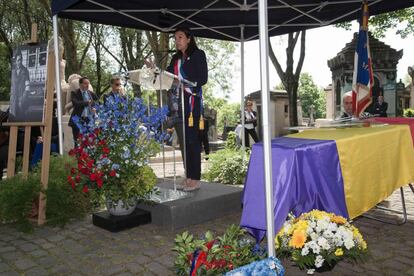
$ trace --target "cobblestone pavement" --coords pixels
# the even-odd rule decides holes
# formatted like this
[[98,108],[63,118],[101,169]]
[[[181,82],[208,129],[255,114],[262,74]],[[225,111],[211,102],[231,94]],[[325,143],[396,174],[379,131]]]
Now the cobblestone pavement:
[[[0,275],[153,275],[174,275],[174,254],[171,250],[175,235],[183,231],[168,231],[153,225],[145,225],[118,233],[112,233],[93,226],[90,217],[84,220],[73,222],[63,228],[53,228],[47,227],[37,228],[31,235],[18,232],[9,225],[0,226]],[[363,264],[340,263],[330,272],[323,274],[330,275],[414,275],[414,195],[407,187],[405,191],[409,215],[408,222],[401,226],[397,226],[386,224],[365,218],[356,219],[355,223],[360,229],[368,243],[371,253],[367,262]],[[203,234],[207,230],[211,230],[219,234],[232,223],[238,224],[240,217],[239,213],[219,219],[190,227],[186,229],[198,236]],[[283,260],[288,275],[306,275],[306,273],[294,267],[287,261]],[[393,207],[399,207],[399,192],[395,192],[385,203]]]

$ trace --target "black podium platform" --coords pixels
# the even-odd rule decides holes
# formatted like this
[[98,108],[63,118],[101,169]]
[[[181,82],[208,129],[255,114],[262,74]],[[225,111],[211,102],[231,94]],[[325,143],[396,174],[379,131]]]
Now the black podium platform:
[[[196,224],[215,219],[234,213],[241,211],[241,204],[242,188],[222,184],[202,182],[200,190],[194,191],[190,197],[162,203],[156,203],[151,205],[143,204],[139,204],[138,208],[151,212],[151,219],[153,224],[161,226],[170,230],[173,230]],[[173,181],[158,183],[157,186],[164,188],[173,188]]]
[[115,216],[111,215],[108,211],[98,212],[100,213],[93,214],[92,219],[93,224],[96,226],[112,232],[118,232],[130,228],[145,224],[151,223],[151,213],[147,211],[137,208],[132,214],[123,216]]

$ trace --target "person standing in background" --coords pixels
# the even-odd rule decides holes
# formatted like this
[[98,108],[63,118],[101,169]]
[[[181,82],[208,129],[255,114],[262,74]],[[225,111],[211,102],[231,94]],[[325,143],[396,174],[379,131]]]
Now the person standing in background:
[[95,112],[94,107],[95,103],[98,99],[97,95],[93,92],[88,90],[90,83],[88,77],[83,77],[79,79],[79,89],[71,92],[71,101],[73,105],[73,110],[69,121],[69,125],[72,129],[73,138],[75,145],[80,132],[80,131],[73,119],[74,116],[79,116],[80,120],[84,122],[88,120],[88,116]]
[[245,145],[246,147],[250,147],[250,136],[251,136],[256,144],[259,141],[255,128],[257,125],[257,113],[252,109],[253,105],[253,104],[249,99],[246,104],[245,117]]

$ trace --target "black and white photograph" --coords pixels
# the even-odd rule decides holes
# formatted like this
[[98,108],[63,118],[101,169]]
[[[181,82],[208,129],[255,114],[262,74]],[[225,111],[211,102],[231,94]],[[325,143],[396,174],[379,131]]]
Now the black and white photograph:
[[47,66],[47,43],[42,43],[42,44],[18,46],[13,52],[10,101],[10,109],[9,122],[43,122],[43,116],[45,88]]

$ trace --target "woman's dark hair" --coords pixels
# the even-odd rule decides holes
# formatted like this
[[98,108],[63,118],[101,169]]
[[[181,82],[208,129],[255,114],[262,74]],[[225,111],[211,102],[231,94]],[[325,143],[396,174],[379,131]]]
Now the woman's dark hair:
[[[183,32],[187,38],[190,38],[190,41],[188,46],[186,50],[186,55],[189,56],[198,48],[196,44],[195,38],[191,31],[188,27],[180,26],[182,27],[178,27],[174,32],[174,34],[178,32]],[[180,57],[182,56],[182,52],[177,50],[176,54],[179,58]]]

